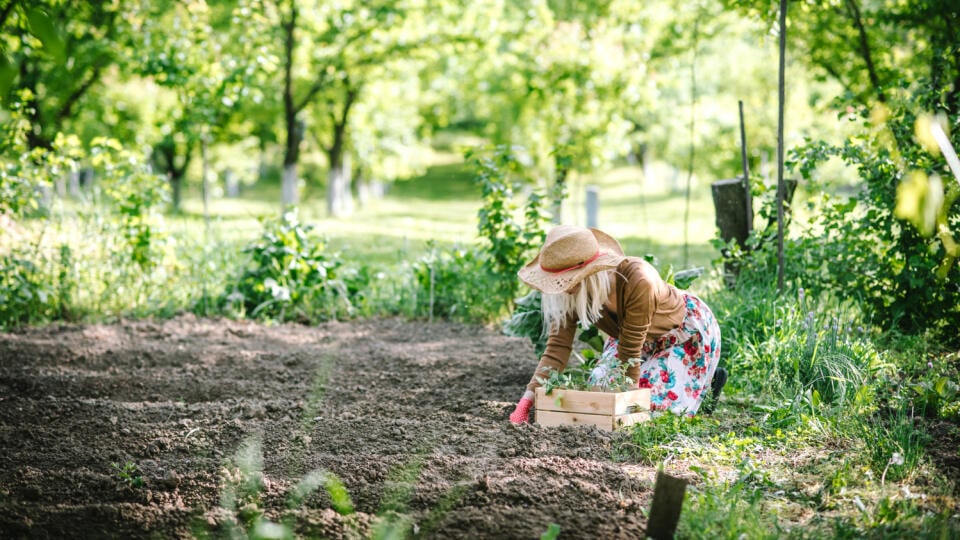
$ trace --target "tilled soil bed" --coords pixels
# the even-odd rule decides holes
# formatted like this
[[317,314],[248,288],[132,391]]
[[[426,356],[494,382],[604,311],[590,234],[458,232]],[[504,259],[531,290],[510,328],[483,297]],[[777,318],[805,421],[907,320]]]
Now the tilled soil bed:
[[[275,326],[183,316],[172,320],[127,322],[109,325],[61,325],[0,334],[0,538],[187,538],[222,535],[262,512],[265,519],[290,525],[300,536],[330,538],[365,538],[389,521],[423,538],[539,538],[553,522],[560,526],[562,538],[641,538],[656,470],[615,461],[610,450],[621,433],[606,433],[593,428],[513,426],[507,418],[536,364],[530,343],[479,327],[383,320],[304,326]],[[312,478],[324,485],[295,500],[296,488]],[[332,479],[339,479],[349,498],[331,496]]]

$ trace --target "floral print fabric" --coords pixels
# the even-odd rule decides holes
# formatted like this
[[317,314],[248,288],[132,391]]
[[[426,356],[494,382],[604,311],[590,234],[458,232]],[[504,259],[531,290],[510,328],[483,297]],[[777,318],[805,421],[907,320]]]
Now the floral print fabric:
[[[651,408],[655,411],[668,410],[676,414],[695,415],[710,388],[710,384],[720,358],[720,328],[710,308],[694,295],[685,292],[686,312],[682,325],[678,328],[643,344],[638,388],[651,388]],[[603,355],[616,354],[619,340],[611,337],[606,342]]]

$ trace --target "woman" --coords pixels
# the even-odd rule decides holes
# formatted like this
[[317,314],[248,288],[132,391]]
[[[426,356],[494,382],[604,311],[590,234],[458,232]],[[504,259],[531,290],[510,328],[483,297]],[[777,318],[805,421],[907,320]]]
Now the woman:
[[726,379],[726,371],[717,367],[720,357],[720,331],[712,312],[700,299],[663,281],[655,268],[643,259],[625,256],[620,245],[614,238],[596,229],[570,226],[557,226],[548,232],[544,245],[536,258],[519,271],[520,280],[542,292],[542,308],[545,328],[548,333],[547,345],[533,376],[510,418],[516,424],[527,422],[535,390],[540,384],[537,379],[551,369],[562,371],[567,365],[572,349],[578,323],[585,328],[594,325],[609,336],[605,349],[627,364],[626,375],[637,382],[639,388],[651,388],[651,405],[654,410],[668,410],[675,413],[693,415],[698,411],[710,386],[716,399]]

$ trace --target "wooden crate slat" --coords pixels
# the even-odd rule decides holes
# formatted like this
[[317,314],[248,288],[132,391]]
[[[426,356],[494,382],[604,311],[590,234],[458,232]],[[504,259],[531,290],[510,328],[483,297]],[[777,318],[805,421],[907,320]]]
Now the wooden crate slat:
[[650,412],[637,412],[628,414],[615,416],[614,424],[614,428],[627,426],[651,420],[651,416]]
[[650,420],[650,412],[640,412],[614,416],[597,414],[578,413],[544,410],[536,410],[535,423],[548,427],[567,425],[592,425],[605,430],[611,430]]
[[610,430],[613,429],[613,417],[608,415],[581,413],[575,413],[544,410],[536,410],[536,422],[541,425],[546,426],[577,425],[592,425],[602,429]]
[[546,410],[589,413],[594,414],[625,414],[635,407],[646,410],[650,408],[650,394],[649,389],[641,389],[615,393],[611,392],[598,392],[556,389],[548,396],[543,388],[539,387],[536,392],[536,406],[538,410]]
[[592,425],[605,430],[611,430],[650,420],[650,389],[641,389],[618,393],[581,391],[555,388],[549,396],[541,386],[536,392],[536,423],[545,426],[576,425]]

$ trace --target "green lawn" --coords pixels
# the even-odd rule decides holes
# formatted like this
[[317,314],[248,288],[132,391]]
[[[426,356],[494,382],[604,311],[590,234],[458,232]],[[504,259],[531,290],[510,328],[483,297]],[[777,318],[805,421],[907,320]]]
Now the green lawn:
[[[370,201],[349,216],[335,219],[327,218],[323,190],[315,185],[305,189],[300,206],[301,219],[316,226],[316,231],[326,237],[330,247],[341,252],[345,259],[356,258],[375,263],[395,263],[424,254],[427,241],[433,240],[439,247],[477,243],[476,218],[480,205],[480,190],[473,180],[473,170],[454,155],[448,155],[442,162],[429,168],[424,175],[392,184],[384,198]],[[642,169],[625,166],[601,175],[574,179],[570,196],[563,209],[563,222],[573,224],[586,225],[584,194],[588,185],[599,188],[598,226],[620,239],[629,255],[653,254],[664,264],[670,264],[678,269],[697,266],[709,266],[717,254],[708,241],[715,235],[714,213],[708,184],[694,186],[688,205],[684,192],[644,179]],[[247,189],[238,199],[217,198],[211,201],[212,231],[220,239],[244,241],[254,238],[260,229],[257,217],[274,215],[279,209],[279,186],[265,184]],[[202,204],[196,189],[188,189],[183,205],[184,215],[168,218],[175,229],[189,233],[202,230]]]

